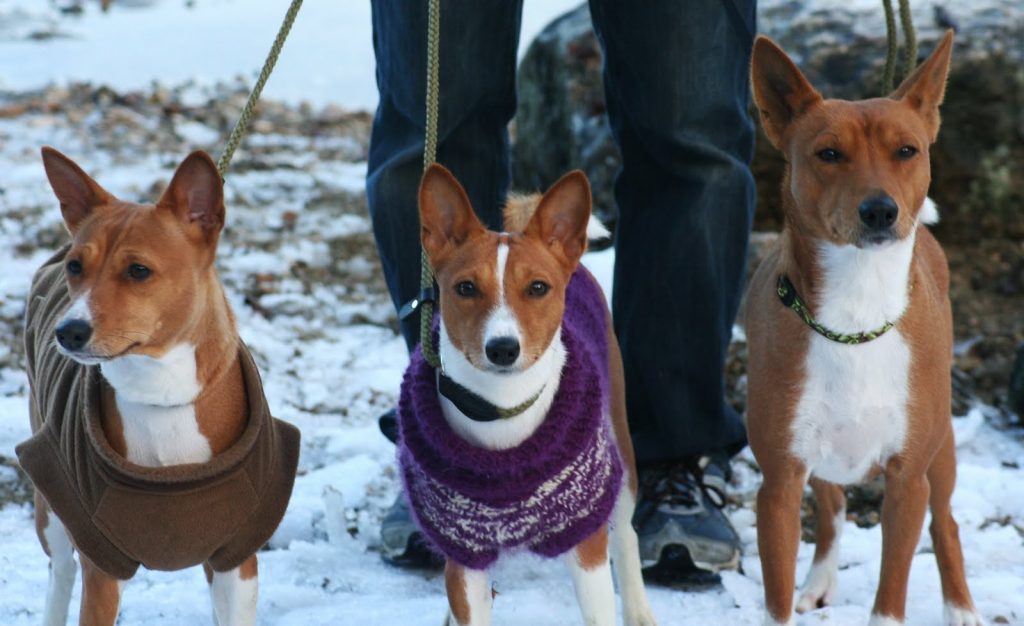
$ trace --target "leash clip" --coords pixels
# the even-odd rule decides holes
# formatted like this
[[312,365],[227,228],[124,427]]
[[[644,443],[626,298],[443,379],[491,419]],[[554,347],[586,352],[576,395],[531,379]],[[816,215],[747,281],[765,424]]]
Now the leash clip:
[[423,303],[428,302],[436,302],[436,296],[434,287],[421,290],[419,295],[403,305],[398,313],[400,320],[405,320],[416,312]]

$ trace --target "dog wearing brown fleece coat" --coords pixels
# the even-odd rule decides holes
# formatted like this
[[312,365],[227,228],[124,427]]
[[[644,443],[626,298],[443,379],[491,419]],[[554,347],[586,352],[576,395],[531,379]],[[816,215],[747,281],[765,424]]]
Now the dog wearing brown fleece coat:
[[65,624],[75,575],[73,552],[78,550],[83,574],[80,625],[114,625],[124,582],[141,566],[172,571],[202,563],[210,583],[216,623],[221,626],[255,623],[257,551],[269,538],[283,517],[293,487],[300,438],[296,427],[271,417],[255,362],[238,337],[235,321],[214,268],[215,249],[224,223],[223,185],[213,161],[204,153],[193,153],[179,166],[166,192],[154,206],[119,201],[59,151],[43,148],[43,162],[73,241],[44,264],[34,277],[26,313],[26,344],[33,437],[17,447],[18,459],[36,487],[36,522],[39,539],[51,559],[44,625]]

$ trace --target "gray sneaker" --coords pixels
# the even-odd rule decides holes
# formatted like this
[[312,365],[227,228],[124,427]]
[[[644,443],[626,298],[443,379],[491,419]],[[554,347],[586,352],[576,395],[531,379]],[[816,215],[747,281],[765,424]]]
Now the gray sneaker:
[[422,534],[413,522],[406,498],[401,492],[383,518],[380,531],[382,547],[382,557],[384,561],[395,566],[411,568],[436,568],[444,565],[444,559],[429,548]]
[[697,460],[647,468],[640,471],[640,493],[633,522],[638,534],[641,561],[648,577],[672,582],[699,583],[717,582],[719,571],[739,569],[740,539],[723,512],[728,472],[728,461],[724,458],[713,460],[706,456]]
[[[430,549],[422,534],[418,529],[412,519],[407,500],[403,494],[399,493],[396,499],[383,518],[380,531],[382,550],[382,557],[384,561],[395,566],[411,568],[435,568],[444,566],[444,559]],[[381,431],[392,443],[397,443],[398,437],[397,409],[391,409],[377,419]]]

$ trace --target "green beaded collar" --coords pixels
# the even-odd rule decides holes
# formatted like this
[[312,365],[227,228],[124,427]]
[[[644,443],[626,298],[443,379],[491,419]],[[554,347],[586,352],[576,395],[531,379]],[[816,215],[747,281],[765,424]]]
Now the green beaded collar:
[[797,313],[804,322],[817,333],[834,342],[850,345],[862,344],[878,338],[894,327],[895,323],[886,321],[880,328],[863,332],[848,334],[838,333],[826,328],[816,321],[798,294],[795,288],[787,276],[780,274],[777,285],[777,293],[783,304]]

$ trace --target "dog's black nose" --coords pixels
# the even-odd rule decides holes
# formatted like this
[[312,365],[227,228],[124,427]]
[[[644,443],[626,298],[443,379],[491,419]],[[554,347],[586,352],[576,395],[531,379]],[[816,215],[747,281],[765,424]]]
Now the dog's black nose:
[[81,319],[72,319],[61,322],[55,329],[56,338],[59,344],[68,351],[77,351],[82,349],[88,342],[92,333],[92,328],[89,322]]
[[858,208],[861,221],[869,230],[878,231],[889,229],[895,222],[898,215],[898,207],[894,199],[887,195],[871,197],[863,201]]
[[485,347],[485,351],[488,359],[494,364],[502,366],[508,366],[515,362],[519,355],[520,351],[520,346],[517,338],[505,336],[506,337],[499,337],[488,340]]

